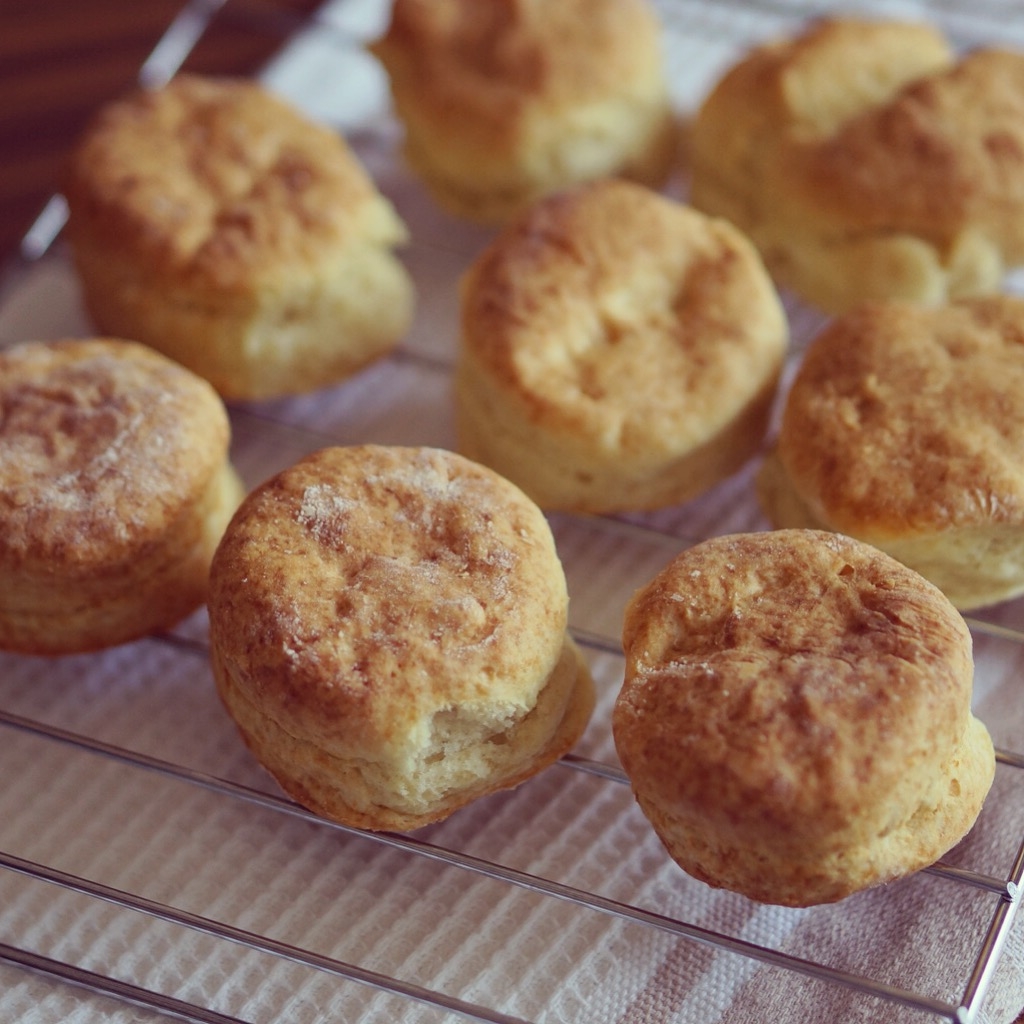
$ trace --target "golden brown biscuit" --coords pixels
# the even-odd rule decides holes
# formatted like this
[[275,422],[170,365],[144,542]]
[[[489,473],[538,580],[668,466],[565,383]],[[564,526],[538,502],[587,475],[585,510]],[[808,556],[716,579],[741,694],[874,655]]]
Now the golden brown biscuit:
[[440,203],[456,214],[484,222],[502,222],[543,195],[571,184],[619,174],[653,185],[661,185],[675,161],[676,131],[664,77],[659,21],[645,0],[396,0],[388,30],[373,48],[387,70],[397,114],[405,129],[404,154]]
[[517,785],[555,760],[577,742],[595,702],[589,672],[567,632],[567,588],[549,528],[539,510],[506,480],[458,456],[435,449],[364,447],[322,449],[281,473],[251,494],[225,534],[211,569],[210,619],[212,660],[219,693],[255,755],[293,798],[321,814],[360,828],[411,829],[436,821],[482,795]]
[[995,763],[990,734],[970,710],[973,673],[971,636],[960,616],[938,590],[900,563],[858,541],[825,532],[788,530],[718,537],[683,552],[631,600],[625,615],[626,676],[613,713],[614,741],[638,802],[672,857],[688,874],[763,902],[797,907],[836,901],[859,890],[904,876],[937,860],[972,827],[993,779]]
[[69,236],[86,306],[99,330],[148,343],[212,382],[228,399],[259,399],[312,390],[344,378],[388,351],[409,326],[413,298],[411,281],[391,249],[405,239],[405,227],[336,132],[316,125],[253,82],[183,76],[156,90],[140,92],[106,107],[87,129],[72,156],[64,186],[69,208]]
[[922,24],[838,18],[814,22],[799,36],[756,47],[723,76],[698,111],[692,130],[692,204],[706,211],[729,219],[753,238],[775,278],[828,312],[841,312],[862,299],[904,299],[929,303],[997,291],[1008,268],[1024,262],[1024,54],[988,49],[958,57],[938,30]]
[[26,342],[0,352],[0,622],[0,648],[36,654],[59,654],[93,650],[118,644],[175,624],[204,602],[210,561],[223,529],[241,499],[243,486],[228,462],[229,423],[222,402],[206,382],[142,345],[107,339]]
[[789,334],[776,292],[752,245],[727,223],[711,219],[636,184],[608,179],[549,197],[512,223],[475,261],[462,282],[461,340],[456,381],[459,449],[514,481],[544,508],[605,512],[658,508],[687,500],[731,474],[757,450],[762,440]]
[[934,310],[898,302],[865,305],[831,322],[811,344],[786,400],[776,450],[765,460],[758,477],[759,500],[776,526],[807,526],[846,533],[879,547],[931,580],[962,610],[1024,594],[1024,312],[1024,299],[1004,296],[964,300]]

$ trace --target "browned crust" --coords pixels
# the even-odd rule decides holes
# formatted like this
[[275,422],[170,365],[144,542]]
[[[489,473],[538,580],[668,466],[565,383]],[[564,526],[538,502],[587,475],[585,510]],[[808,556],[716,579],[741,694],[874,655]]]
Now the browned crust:
[[[490,471],[447,451],[369,446],[323,449],[280,473],[250,495],[228,529],[211,568],[210,621],[214,664],[221,693],[251,746],[288,789],[325,812],[362,827],[409,827],[443,816],[479,794],[532,775],[577,740],[594,701],[588,674],[566,636],[568,592],[549,529],[539,510],[516,488]],[[438,783],[444,794],[416,795],[427,774],[441,775],[464,754],[476,763],[502,765],[493,777],[480,768]]]
[[241,497],[241,485],[227,461],[230,424],[220,399],[206,382],[144,346],[107,338],[23,343],[0,353],[0,564],[6,584],[0,597],[0,646],[42,654],[102,648],[175,623],[204,601],[209,563],[220,533]]
[[850,228],[869,233],[902,231],[930,240],[942,251],[949,251],[957,237],[970,228],[999,243],[1008,264],[1024,260],[1024,54],[990,49],[971,52],[950,69],[909,84],[890,103],[870,109],[847,121],[828,139],[795,152],[786,169],[797,173],[795,187],[804,189],[804,201],[821,219],[826,231]]
[[898,297],[933,303],[950,297],[996,292],[1006,270],[1024,258],[1024,54],[991,48],[957,56],[939,30],[926,24],[836,17],[814,21],[796,36],[755,47],[723,75],[703,103],[694,121],[692,202],[701,209],[729,218],[752,236],[777,278],[828,311],[843,311],[862,298]]
[[[566,108],[620,95],[635,76],[648,74],[652,60],[659,64],[660,28],[649,5],[643,0],[573,0],[557,4],[530,0],[396,0],[387,32],[372,48],[386,66],[404,110],[412,108],[420,119],[439,129],[446,125],[470,136],[475,147],[514,153],[523,142],[523,128],[535,111],[544,110],[553,115]],[[457,113],[458,125],[450,124]]]
[[229,423],[222,403],[207,383],[142,345],[106,339],[70,340],[25,343],[0,352],[0,442],[4,453],[0,474],[4,529],[0,531],[0,559],[51,566],[55,572],[89,573],[106,563],[114,552],[119,560],[158,542],[168,525],[203,492],[227,455]]
[[959,615],[937,589],[889,557],[849,538],[822,532],[790,530],[716,538],[683,552],[630,602],[625,619],[626,678],[612,718],[616,746],[642,806],[678,863],[699,878],[771,902],[801,904],[830,901],[922,866],[944,853],[973,824],[995,769],[990,740],[969,712],[973,672],[970,634]]
[[554,4],[528,0],[400,0],[394,6],[388,31],[371,47],[388,72],[394,104],[405,131],[403,152],[439,201],[456,214],[499,223],[544,194],[577,181],[618,173],[651,184],[662,184],[676,162],[677,132],[663,69],[660,23],[647,0],[571,0]]
[[70,209],[70,238],[137,254],[141,272],[168,284],[218,291],[225,301],[299,274],[354,241],[380,232],[376,188],[336,132],[312,122],[258,84],[244,80],[181,75],[160,89],[142,90],[103,108],[88,126],[71,157],[63,185]]
[[[774,288],[752,244],[733,228],[636,184],[606,179],[547,197],[511,224],[475,260],[462,282],[459,407],[470,414],[484,394],[495,412],[469,416],[459,441],[517,482],[546,507],[573,507],[568,493],[558,499],[532,474],[533,463],[558,463],[562,481],[581,475],[579,501],[590,509],[646,499],[665,505],[694,493],[681,460],[701,452],[693,477],[701,489],[734,469],[759,446],[788,339],[787,321]],[[667,483],[648,499],[641,498],[632,486],[661,476]],[[518,458],[497,454],[511,446],[517,423],[524,438]],[[585,498],[587,476],[608,481]],[[721,469],[715,475],[716,445],[721,449]]]
[[100,110],[71,155],[64,188],[69,208],[68,236],[85,307],[98,332],[144,341],[205,378],[227,399],[258,400],[311,391],[346,378],[389,351],[408,328],[414,303],[413,283],[392,249],[407,239],[405,225],[337,133],[316,123],[256,83],[182,74],[160,88],[138,91]]
[[1010,525],[1024,530],[1024,467],[1019,456],[1024,442],[1024,299],[1008,296],[962,301],[933,310],[897,303],[866,305],[832,321],[811,345],[788,393],[779,435],[778,454],[795,489],[829,527],[877,541],[975,527]]

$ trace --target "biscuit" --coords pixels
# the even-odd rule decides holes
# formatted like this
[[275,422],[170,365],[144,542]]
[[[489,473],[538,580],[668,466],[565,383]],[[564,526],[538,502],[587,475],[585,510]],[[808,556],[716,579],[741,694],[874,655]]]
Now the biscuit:
[[223,529],[242,497],[242,485],[228,461],[229,422],[221,400],[206,382],[143,345],[108,339],[25,342],[0,352],[0,616],[0,649],[50,655],[89,651],[116,645],[173,625],[204,603],[210,561]]
[[624,617],[625,679],[613,711],[614,741],[640,807],[674,860],[698,880],[768,903],[798,907],[834,902],[860,890],[905,876],[938,860],[972,828],[993,780],[995,761],[990,735],[970,709],[973,675],[971,636],[960,615],[936,588],[892,558],[854,539],[819,531],[783,530],[718,537],[684,551],[631,600]]
[[760,449],[788,340],[786,317],[774,288],[753,246],[734,229],[634,183],[609,179],[550,196],[508,226],[472,264],[462,281],[461,334],[456,373],[458,450],[514,481],[545,509],[602,512],[653,509],[685,501],[728,476]]
[[411,829],[439,820],[485,794],[517,785],[557,759],[580,738],[594,705],[593,684],[581,654],[567,632],[567,587],[549,528],[539,510],[505,479],[456,455],[436,449],[359,446],[316,451],[252,492],[230,525],[213,561],[209,607],[212,663],[220,696],[254,755],[296,801],[323,815],[361,829]]
[[828,529],[854,536],[884,550],[931,580],[961,610],[978,607],[1024,594],[1024,304],[1022,297],[999,296],[964,300],[934,309],[898,302],[867,304],[832,321],[810,345],[785,401],[777,442],[759,470],[757,485],[761,505],[774,525]]
[[698,208],[729,219],[752,238],[776,279],[816,306],[836,314],[865,299],[903,299],[931,304],[998,291],[1008,269],[1024,262],[1024,54],[991,48],[957,56],[941,32],[925,24],[833,18],[813,22],[801,35],[757,46],[724,74],[700,106],[692,127],[692,203]]
[[387,32],[372,48],[387,70],[395,111],[404,128],[404,156],[440,204],[454,214],[485,223],[502,223],[546,193],[583,181],[619,174],[656,187],[667,178],[676,160],[678,129],[670,106],[663,65],[660,22],[646,0],[396,0]]
[[315,390],[343,379],[388,352],[409,327],[414,299],[412,281],[392,250],[406,238],[405,226],[343,141],[255,83],[185,75],[158,89],[141,91],[101,109],[74,149],[63,185],[69,209],[68,234],[86,308],[99,331],[148,343],[207,379],[228,400],[256,400]]

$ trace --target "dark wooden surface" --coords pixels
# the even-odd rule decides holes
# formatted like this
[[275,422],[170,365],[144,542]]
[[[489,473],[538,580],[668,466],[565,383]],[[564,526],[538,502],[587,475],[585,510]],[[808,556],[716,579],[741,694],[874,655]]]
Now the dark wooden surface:
[[[56,187],[62,161],[87,118],[101,104],[135,85],[140,67],[174,17],[184,6],[186,0],[0,0],[0,267],[14,254],[17,244]],[[294,20],[316,8],[320,0],[226,0],[186,67],[207,73],[244,74],[257,70],[279,45]]]

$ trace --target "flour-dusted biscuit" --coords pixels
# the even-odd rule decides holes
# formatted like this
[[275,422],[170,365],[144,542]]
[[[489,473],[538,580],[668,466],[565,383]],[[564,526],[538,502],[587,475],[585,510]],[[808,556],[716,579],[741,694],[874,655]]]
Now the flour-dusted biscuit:
[[620,174],[651,185],[661,185],[675,163],[677,130],[666,87],[659,22],[648,0],[396,0],[387,32],[372,48],[387,69],[397,114],[404,127],[404,155],[440,203],[455,214],[483,222],[501,223],[543,195],[574,183]]
[[205,601],[209,563],[223,530],[242,497],[242,484],[228,461],[229,422],[222,402],[207,382],[145,346],[118,340],[93,338],[26,342],[0,352],[0,649],[51,655],[97,650],[173,626]]
[[509,482],[459,456],[436,449],[360,446],[322,449],[288,468],[252,492],[229,527],[212,564],[210,606],[212,664],[221,697],[254,754],[295,800],[328,817],[367,829],[412,829],[443,818],[478,797],[522,782],[563,755],[582,734],[594,704],[593,684],[580,652],[567,634],[567,586],[549,528],[538,508]]
[[671,856],[686,872],[712,885],[768,903],[801,906],[833,902],[860,890],[905,876],[938,860],[972,828],[993,780],[996,759],[989,733],[971,711],[973,672],[971,635],[959,614],[937,588],[889,556],[851,538],[819,531],[782,530],[717,537],[684,551],[631,600],[624,617],[625,679],[613,712],[614,740],[637,800]]
[[777,279],[826,311],[841,312],[862,299],[905,299],[929,303],[997,291],[1008,268],[1024,263],[1024,54],[1000,49],[981,49],[958,56],[941,32],[926,24],[838,17],[814,22],[798,35],[757,46],[728,71],[710,92],[695,117],[691,137],[693,205],[730,220],[751,236]]
[[391,349],[408,328],[414,299],[412,281],[392,250],[407,237],[404,224],[337,133],[312,121],[255,82],[184,75],[157,89],[140,91],[105,107],[88,126],[71,157],[64,184],[69,210],[69,236],[86,308],[100,331],[146,342],[208,379],[226,399],[260,399],[313,390],[347,377]]
[[755,249],[737,230],[634,183],[606,179],[548,197],[510,224],[476,260],[462,281],[461,337],[456,378],[459,450],[513,480],[544,508],[593,512],[652,509],[686,501],[736,471],[761,445],[787,345],[788,329],[781,303]]
[[760,469],[757,483],[761,503],[773,525],[829,529],[860,538],[888,552],[932,581],[962,610],[995,603],[1024,592],[1024,298],[1000,296],[964,300],[933,309],[897,302],[866,304],[830,322],[810,345],[785,401],[777,444]]

